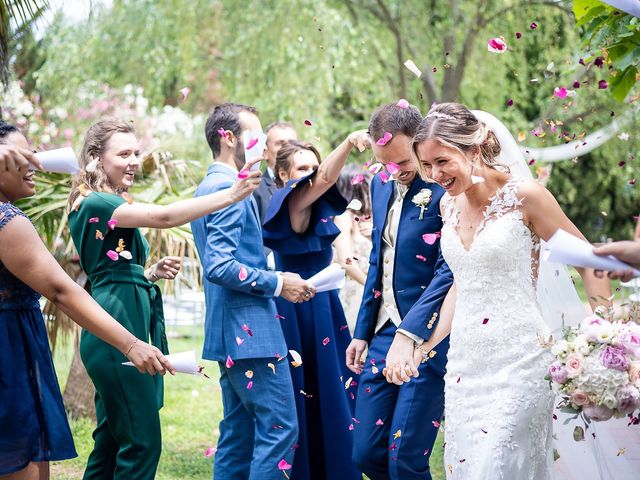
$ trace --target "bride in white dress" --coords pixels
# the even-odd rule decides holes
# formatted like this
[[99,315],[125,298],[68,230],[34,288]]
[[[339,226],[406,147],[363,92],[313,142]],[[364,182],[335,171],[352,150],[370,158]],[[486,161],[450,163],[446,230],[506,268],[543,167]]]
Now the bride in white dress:
[[[509,175],[509,168],[497,163],[500,145],[494,132],[461,104],[445,103],[434,106],[422,123],[413,144],[421,176],[436,182],[447,191],[441,202],[444,223],[441,240],[442,252],[454,275],[455,284],[445,302],[438,325],[431,339],[420,348],[425,356],[450,329],[450,344],[445,385],[445,467],[449,479],[480,480],[543,480],[552,478],[552,413],[554,396],[545,377],[552,356],[539,342],[551,333],[543,317],[536,295],[540,239],[548,239],[559,227],[583,239],[582,234],[565,215],[552,195],[535,181]],[[579,270],[593,306],[606,303],[610,292],[607,281],[596,278],[590,270]]]

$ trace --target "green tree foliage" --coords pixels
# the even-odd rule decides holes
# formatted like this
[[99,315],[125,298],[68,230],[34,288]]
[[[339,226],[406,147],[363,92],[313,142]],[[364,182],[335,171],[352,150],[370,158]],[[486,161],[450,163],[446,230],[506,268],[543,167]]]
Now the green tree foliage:
[[581,28],[583,40],[583,46],[592,57],[604,56],[611,68],[609,82],[612,96],[619,102],[623,102],[635,85],[638,78],[638,70],[640,62],[640,19],[617,9],[598,0],[575,0],[573,8],[577,21],[576,25]]

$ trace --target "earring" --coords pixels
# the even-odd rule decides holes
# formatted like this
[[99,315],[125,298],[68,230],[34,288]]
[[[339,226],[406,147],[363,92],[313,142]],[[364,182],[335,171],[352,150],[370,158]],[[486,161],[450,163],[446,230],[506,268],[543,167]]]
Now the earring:
[[99,159],[99,157],[91,157],[91,161],[85,166],[85,171],[88,173],[94,173],[98,165]]

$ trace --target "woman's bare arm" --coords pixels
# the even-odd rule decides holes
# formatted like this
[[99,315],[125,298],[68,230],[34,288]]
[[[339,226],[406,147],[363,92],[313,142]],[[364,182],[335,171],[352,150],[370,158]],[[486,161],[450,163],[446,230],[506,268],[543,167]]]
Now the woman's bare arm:
[[31,222],[26,217],[18,216],[7,223],[0,231],[0,260],[11,273],[34,290],[46,297],[77,323],[117,349],[127,356],[141,372],[146,371],[153,374],[157,372],[164,373],[166,369],[173,373],[173,368],[158,349],[144,342],[140,341],[115,320],[95,302],[91,296],[67,275],[43,244]]
[[335,240],[334,245],[336,253],[337,261],[345,270],[350,277],[362,285],[364,285],[366,278],[366,273],[361,270],[357,263],[352,260],[351,236],[352,224],[353,220],[350,212],[348,211],[334,218],[334,222],[341,232]]

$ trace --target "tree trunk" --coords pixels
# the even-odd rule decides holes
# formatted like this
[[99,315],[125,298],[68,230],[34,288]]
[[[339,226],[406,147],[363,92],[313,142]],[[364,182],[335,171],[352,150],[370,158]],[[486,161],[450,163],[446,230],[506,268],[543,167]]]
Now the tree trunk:
[[63,396],[64,404],[70,416],[75,418],[86,417],[93,419],[95,421],[96,417],[94,399],[95,389],[81,360],[79,349],[79,342],[75,342],[74,354]]

